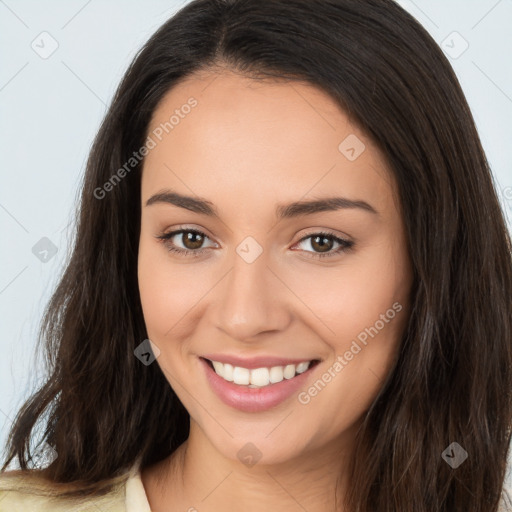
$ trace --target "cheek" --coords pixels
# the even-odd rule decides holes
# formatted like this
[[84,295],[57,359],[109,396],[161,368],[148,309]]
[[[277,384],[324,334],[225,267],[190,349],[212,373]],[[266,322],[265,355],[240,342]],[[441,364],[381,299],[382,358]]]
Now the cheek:
[[181,291],[187,288],[182,286],[181,279],[175,268],[171,274],[166,251],[161,245],[141,238],[138,260],[138,279],[141,302],[145,321],[149,337],[156,342],[163,339],[167,333],[179,319],[178,313],[182,302]]
[[[331,349],[331,356],[318,380],[314,382],[312,387],[305,390],[301,398],[307,410],[325,426],[320,435],[327,436],[344,428],[363,414],[369,407],[381,388],[399,348],[403,329],[407,320],[408,308],[409,277],[405,261],[401,253],[383,244],[359,258],[354,258],[335,270],[329,269],[324,278],[318,275],[314,282],[318,291],[323,284],[323,295],[316,292],[309,295],[310,307],[332,331],[324,339]],[[332,405],[345,412],[332,418]]]
[[175,338],[185,338],[193,330],[196,312],[195,308],[201,307],[200,301],[212,287],[211,274],[206,266],[194,262],[178,264],[174,263],[164,246],[151,240],[141,239],[138,258],[138,277],[139,289],[144,318],[149,337],[162,348]]
[[[307,273],[307,280],[303,277],[306,273],[296,271],[286,280],[307,308],[302,318],[308,318],[311,327],[321,334],[323,339],[338,353],[348,350],[352,341],[361,333],[378,323],[377,328],[388,333],[401,325],[400,320],[404,313],[398,313],[391,307],[398,302],[404,311],[408,290],[408,283],[401,257],[392,246],[387,248],[382,245],[376,245],[373,249],[352,255],[339,265],[326,268],[311,266]],[[382,328],[381,315],[385,315],[385,327]]]

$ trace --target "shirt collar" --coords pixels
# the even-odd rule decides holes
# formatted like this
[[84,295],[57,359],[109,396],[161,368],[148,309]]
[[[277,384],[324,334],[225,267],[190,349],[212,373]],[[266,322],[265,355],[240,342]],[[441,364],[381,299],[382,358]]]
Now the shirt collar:
[[151,512],[149,502],[141,479],[140,466],[139,461],[137,461],[132,468],[128,479],[126,482],[126,512]]

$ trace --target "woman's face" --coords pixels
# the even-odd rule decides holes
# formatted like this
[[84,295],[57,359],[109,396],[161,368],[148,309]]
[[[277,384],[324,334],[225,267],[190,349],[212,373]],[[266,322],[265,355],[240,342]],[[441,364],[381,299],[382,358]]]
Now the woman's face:
[[[347,117],[329,96],[310,84],[250,80],[229,72],[194,76],[170,90],[152,117],[142,178],[142,212],[138,267],[139,287],[148,336],[159,351],[156,362],[191,416],[191,432],[196,428],[212,447],[228,458],[276,464],[347,440],[380,390],[394,360],[407,318],[411,271],[394,181],[380,150]],[[220,376],[206,360],[213,360]]]

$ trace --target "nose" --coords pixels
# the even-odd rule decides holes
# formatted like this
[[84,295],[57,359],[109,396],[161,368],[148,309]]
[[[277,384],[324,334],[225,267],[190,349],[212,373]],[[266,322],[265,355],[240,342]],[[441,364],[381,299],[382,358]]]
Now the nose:
[[232,339],[244,342],[249,342],[259,340],[262,333],[278,332],[287,328],[292,318],[292,300],[293,294],[278,276],[276,271],[270,267],[265,252],[250,264],[237,254],[235,254],[232,267],[219,291],[216,303],[216,312],[215,316],[217,327]]

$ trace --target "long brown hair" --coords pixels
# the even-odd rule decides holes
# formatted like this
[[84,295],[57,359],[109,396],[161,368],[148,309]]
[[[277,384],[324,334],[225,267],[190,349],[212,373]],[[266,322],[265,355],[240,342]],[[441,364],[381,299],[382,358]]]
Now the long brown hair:
[[[437,511],[494,512],[497,506],[505,475],[512,417],[512,271],[511,242],[489,168],[468,104],[449,62],[430,35],[413,17],[391,0],[193,0],[167,21],[143,47],[125,74],[92,147],[85,174],[73,251],[45,314],[40,333],[51,366],[47,382],[20,408],[10,433],[4,470],[15,457],[24,470],[32,459],[31,438],[37,422],[43,421],[43,438],[59,455],[43,472],[50,481],[89,484],[98,495],[112,478],[121,475],[138,459],[145,467],[170,455],[188,436],[189,416],[157,365],[143,366],[133,351],[147,337],[138,293],[137,260],[140,223],[140,163],[102,198],[96,193],[145,141],[151,116],[163,96],[182,79],[199,70],[221,64],[251,77],[277,77],[310,82],[330,94],[386,155],[397,182],[414,273],[411,313],[401,344],[398,361],[366,415],[357,437],[346,509],[352,512]],[[468,459],[455,470],[440,455],[454,441],[468,453]]]

